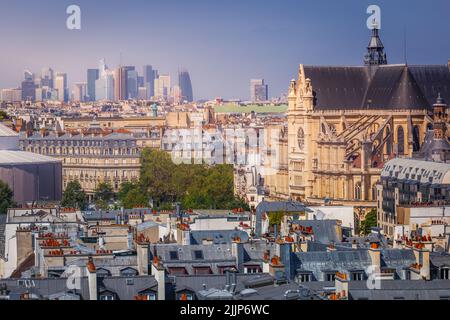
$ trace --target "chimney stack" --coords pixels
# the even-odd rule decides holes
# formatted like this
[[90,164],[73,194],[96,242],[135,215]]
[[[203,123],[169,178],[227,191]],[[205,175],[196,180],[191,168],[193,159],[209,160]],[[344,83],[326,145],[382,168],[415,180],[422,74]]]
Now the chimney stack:
[[374,268],[375,273],[380,273],[381,269],[381,251],[379,247],[379,244],[375,242],[373,242],[370,244],[370,248],[368,250],[369,255],[371,259],[373,269]]
[[92,302],[93,301],[97,300],[98,291],[97,290],[97,279],[96,268],[93,262],[92,256],[91,258],[90,256],[87,265],[88,280],[89,292],[89,298]]
[[136,246],[137,246],[137,255],[138,269],[139,275],[148,275],[149,273],[149,243],[140,243],[138,242]]
[[158,284],[158,300],[162,301],[166,299],[166,293],[165,286],[166,274],[164,266],[162,264],[157,256],[155,256],[152,265],[152,274],[155,278]]
[[240,239],[234,239],[232,243],[232,254],[236,261],[236,267],[239,273],[244,273],[244,246]]
[[275,254],[279,257],[281,262],[284,266],[286,276],[290,279],[293,279],[294,274],[291,274],[291,261],[292,247],[292,243],[277,241],[275,249],[276,249]]
[[429,280],[431,279],[430,270],[430,251],[425,248],[423,244],[420,243],[415,245],[413,249],[416,260],[416,265],[419,272],[420,278],[420,279]]
[[348,300],[348,295],[349,287],[348,278],[347,274],[342,273],[338,272],[335,277],[335,284],[336,296],[341,300]]
[[19,227],[16,232],[16,236],[17,256],[17,262],[16,266],[18,266],[33,253],[33,246],[32,233],[30,228],[21,228]]

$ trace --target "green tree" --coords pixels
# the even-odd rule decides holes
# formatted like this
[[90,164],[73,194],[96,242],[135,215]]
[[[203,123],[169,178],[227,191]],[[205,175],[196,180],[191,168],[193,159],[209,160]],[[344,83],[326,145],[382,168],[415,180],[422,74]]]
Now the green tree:
[[109,183],[103,182],[102,181],[96,188],[94,192],[94,199],[97,207],[101,209],[108,209],[109,205],[112,199],[113,201],[114,195],[115,195],[111,185]]
[[122,202],[126,197],[128,193],[136,187],[136,184],[131,182],[124,182],[126,183],[122,183],[119,189],[119,191],[117,195],[117,198]]
[[152,199],[158,203],[170,201],[173,201],[176,195],[175,188],[172,181],[173,173],[176,167],[169,154],[163,151],[147,149],[144,149],[142,153],[141,160],[142,165],[140,183],[143,188]]
[[374,209],[366,215],[365,220],[364,219],[361,223],[361,231],[364,235],[368,235],[371,233],[371,229],[374,227],[377,227],[377,211],[378,210]]
[[7,113],[5,111],[1,110],[0,111],[0,121],[9,119],[9,117]]
[[131,183],[122,184],[118,194],[118,198],[122,206],[126,209],[130,209],[138,207],[143,207],[147,206],[149,201],[148,197],[145,192],[143,192],[141,187],[137,184]]
[[[139,184],[141,192],[145,193],[148,199],[153,199],[156,207],[172,207],[174,202],[181,202],[184,208],[209,209],[232,209],[241,207],[248,210],[248,207],[243,200],[235,198],[234,191],[233,167],[229,165],[208,166],[203,164],[199,165],[189,165],[185,164],[175,165],[168,153],[161,151],[146,149],[142,153],[141,160],[142,166]],[[126,184],[119,193],[119,197],[122,201],[126,196],[134,188],[131,184]],[[129,206],[134,203],[128,202]]]
[[61,204],[62,207],[71,208],[76,208],[82,210],[86,209],[87,201],[86,195],[79,182],[77,181],[72,181],[68,183],[68,184],[63,194]]
[[7,183],[6,183],[1,180],[0,181],[0,214],[5,214],[7,213],[7,209],[16,206],[16,205],[13,199],[13,192]]
[[272,226],[277,225],[280,227],[282,221],[286,213],[282,212],[272,212],[270,213],[269,214],[269,225]]

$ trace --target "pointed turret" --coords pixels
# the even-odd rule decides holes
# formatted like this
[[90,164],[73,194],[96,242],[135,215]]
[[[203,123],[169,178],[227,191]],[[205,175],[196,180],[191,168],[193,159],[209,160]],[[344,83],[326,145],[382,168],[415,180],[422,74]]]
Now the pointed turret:
[[379,36],[379,29],[378,25],[375,20],[372,26],[372,34],[371,39],[367,48],[368,52],[365,56],[365,65],[370,66],[387,65],[387,57],[384,51],[384,46]]
[[433,107],[433,111],[434,115],[433,120],[433,131],[428,133],[426,137],[421,151],[423,154],[425,159],[438,162],[443,162],[450,163],[450,144],[447,137],[446,131],[447,127],[448,117],[446,110],[447,106],[443,98],[439,95]]

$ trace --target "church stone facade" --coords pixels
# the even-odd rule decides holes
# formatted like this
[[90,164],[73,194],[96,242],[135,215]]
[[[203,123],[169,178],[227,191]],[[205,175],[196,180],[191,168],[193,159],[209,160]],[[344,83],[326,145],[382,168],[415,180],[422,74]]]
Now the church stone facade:
[[[287,154],[287,168],[281,168],[278,175],[282,176],[281,171],[285,170],[288,176],[288,198],[309,203],[318,203],[331,202],[335,204],[345,204],[363,208],[376,208],[376,185],[379,180],[384,163],[396,157],[413,157],[415,153],[420,151],[425,138],[433,123],[433,106],[439,94],[448,101],[450,97],[450,65],[428,65],[424,66],[400,65],[389,65],[380,39],[378,30],[374,28],[364,61],[365,66],[310,66],[300,65],[297,80],[291,80],[288,95],[289,108],[287,116],[288,125]],[[265,186],[270,190],[281,187],[273,184]]]

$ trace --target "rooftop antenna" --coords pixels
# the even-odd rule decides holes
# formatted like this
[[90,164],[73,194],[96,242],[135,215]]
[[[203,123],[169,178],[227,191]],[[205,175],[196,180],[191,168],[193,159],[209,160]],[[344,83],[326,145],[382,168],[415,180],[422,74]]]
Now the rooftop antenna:
[[119,67],[122,67],[122,63],[123,61],[122,60],[123,56],[121,51],[120,54],[119,63]]
[[407,54],[407,34],[406,25],[404,28],[404,59],[405,65],[408,65]]

